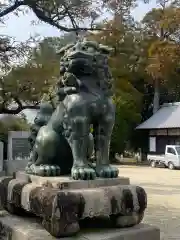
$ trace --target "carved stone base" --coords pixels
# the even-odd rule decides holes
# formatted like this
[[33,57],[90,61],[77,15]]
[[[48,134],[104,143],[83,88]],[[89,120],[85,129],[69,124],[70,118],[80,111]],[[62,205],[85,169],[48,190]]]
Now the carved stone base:
[[125,178],[109,179],[99,179],[88,181],[75,181],[67,177],[44,177],[32,176],[21,172],[16,174],[15,178],[0,178],[0,198],[2,207],[14,214],[22,214],[23,211],[31,213],[41,218],[43,227],[52,235],[55,237],[60,237],[71,236],[79,232],[80,228],[81,222],[90,219],[89,224],[98,218],[108,219],[109,226],[114,227],[130,227],[138,224],[142,221],[145,209],[147,205],[147,197],[143,188],[129,185],[129,179]]
[[[53,237],[46,231],[42,227],[38,222],[37,218],[18,217],[20,216],[11,215],[5,211],[0,211],[0,240],[11,240],[9,239],[17,240],[53,240],[58,239]],[[156,227],[145,224],[140,224],[130,228],[119,229],[101,228],[98,227],[98,231],[96,228],[87,229],[83,229],[77,236],[69,238],[63,238],[63,240],[92,240],[96,239],[101,240],[132,240],[160,240],[160,230]]]

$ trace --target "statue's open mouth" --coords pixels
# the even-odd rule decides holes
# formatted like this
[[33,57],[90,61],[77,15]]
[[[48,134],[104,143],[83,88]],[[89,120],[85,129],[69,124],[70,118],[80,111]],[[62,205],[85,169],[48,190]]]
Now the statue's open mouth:
[[67,56],[69,59],[83,58],[81,59],[85,58],[84,59],[86,58],[91,59],[89,58],[93,59],[94,58],[94,54],[89,53],[81,51],[73,51],[75,52],[70,52],[72,53]]

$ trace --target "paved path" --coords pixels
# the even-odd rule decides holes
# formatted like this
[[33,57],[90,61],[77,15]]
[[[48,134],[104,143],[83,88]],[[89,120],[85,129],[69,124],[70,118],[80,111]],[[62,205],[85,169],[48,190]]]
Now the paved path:
[[136,184],[142,186],[146,191],[148,195],[148,208],[145,215],[144,222],[155,225],[159,227],[161,231],[161,240],[180,240],[180,170],[170,170],[162,168],[156,168],[154,169],[149,167],[145,167],[137,166],[139,167],[131,166],[122,166],[118,169],[120,169],[120,176],[130,177],[131,184]]

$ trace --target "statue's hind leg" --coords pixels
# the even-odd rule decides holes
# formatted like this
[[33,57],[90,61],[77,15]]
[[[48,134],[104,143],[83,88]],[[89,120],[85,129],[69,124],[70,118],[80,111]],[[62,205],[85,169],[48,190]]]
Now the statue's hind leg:
[[60,167],[52,164],[53,162],[53,158],[57,157],[56,156],[57,150],[59,146],[59,139],[58,135],[53,129],[48,126],[43,126],[40,130],[37,136],[36,141],[34,145],[33,150],[31,157],[33,158],[34,157],[36,159],[32,159],[33,164],[29,166],[27,166],[26,171],[29,173],[42,176],[60,175]]
[[113,178],[118,176],[118,169],[110,165],[109,156],[109,150],[111,138],[112,131],[115,119],[115,108],[110,99],[104,106],[105,107],[103,116],[100,118],[98,120],[94,126],[94,138],[96,165],[96,173],[98,177],[107,178]]

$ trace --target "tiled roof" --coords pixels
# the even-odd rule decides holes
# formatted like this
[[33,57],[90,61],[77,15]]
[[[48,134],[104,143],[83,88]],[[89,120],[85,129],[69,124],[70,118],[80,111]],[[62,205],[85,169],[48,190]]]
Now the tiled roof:
[[159,110],[151,117],[147,120],[138,126],[136,129],[155,129],[174,128],[180,128],[180,102],[175,102],[177,103],[167,103],[163,104]]

